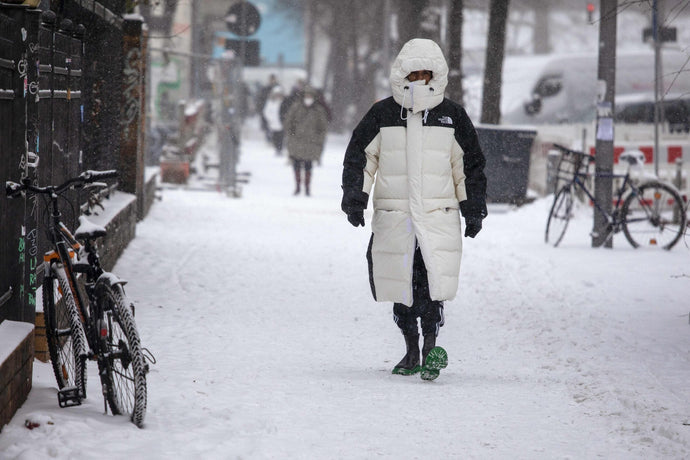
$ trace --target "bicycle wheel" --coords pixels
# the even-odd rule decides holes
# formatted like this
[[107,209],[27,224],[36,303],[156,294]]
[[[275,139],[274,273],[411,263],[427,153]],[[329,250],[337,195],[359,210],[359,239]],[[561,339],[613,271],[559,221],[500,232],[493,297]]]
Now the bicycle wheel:
[[565,233],[572,214],[573,200],[571,190],[569,186],[565,186],[556,194],[547,222],[545,237],[545,243],[551,243],[555,248],[561,241]]
[[634,247],[654,247],[668,250],[672,248],[681,238],[685,230],[686,218],[683,200],[674,188],[666,184],[655,182],[650,182],[639,186],[638,190],[630,193],[623,204],[622,213],[622,229],[629,243]]
[[146,409],[146,376],[147,370],[139,336],[134,319],[132,305],[128,302],[121,284],[112,284],[108,281],[100,280],[96,286],[96,293],[102,314],[101,335],[105,352],[99,363],[101,379],[105,389],[105,395],[113,415],[129,415],[132,422],[142,428]]
[[79,312],[64,269],[53,265],[49,274],[45,278],[42,285],[44,316],[48,349],[53,370],[60,390],[64,388],[75,387],[79,390],[80,396],[86,398],[86,365],[85,361],[87,346],[86,338]]

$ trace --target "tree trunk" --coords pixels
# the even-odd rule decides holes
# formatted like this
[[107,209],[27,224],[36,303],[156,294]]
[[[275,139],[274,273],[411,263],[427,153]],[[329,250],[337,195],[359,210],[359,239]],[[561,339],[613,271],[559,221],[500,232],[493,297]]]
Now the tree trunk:
[[307,41],[306,48],[307,54],[306,61],[307,82],[313,83],[312,81],[315,39],[316,15],[316,7],[315,0],[307,0],[306,5],[307,34],[306,41]]
[[411,39],[419,37],[420,29],[420,22],[422,18],[422,11],[428,6],[429,0],[397,0],[394,5],[397,10],[397,23],[399,42],[398,50],[405,43]]
[[334,15],[332,23],[331,43],[332,73],[333,80],[331,105],[332,109],[332,126],[335,131],[341,131],[344,127],[348,104],[351,99],[350,86],[353,78],[349,67],[349,63],[351,48],[350,40],[352,36],[351,28],[353,24],[352,14],[349,10],[348,5],[344,2],[339,2],[334,8]]
[[509,0],[490,0],[489,23],[488,39],[486,53],[483,86],[482,106],[481,123],[490,124],[498,124],[500,120],[500,103],[502,80],[502,71],[505,49],[506,26],[509,6]]
[[463,43],[462,39],[463,17],[463,0],[451,0],[450,5],[448,29],[448,60],[449,72],[447,94],[448,98],[458,103],[463,104],[463,94],[462,79],[463,75],[462,68],[462,53]]
[[549,7],[548,2],[539,2],[539,4],[534,6],[535,18],[535,22],[533,38],[533,48],[535,54],[547,54],[551,52],[550,36],[549,31]]
[[359,11],[359,21],[363,24],[371,20],[371,25],[362,28],[362,40],[367,46],[360,47],[366,52],[359,56],[355,64],[356,68],[362,65],[363,70],[358,75],[359,80],[353,85],[357,90],[357,104],[355,112],[356,121],[361,118],[376,100],[378,86],[382,80],[388,82],[390,67],[385,57],[388,52],[385,48],[386,35],[389,30],[386,23],[391,20],[386,14],[386,6],[384,1],[371,2],[370,0],[361,0]]

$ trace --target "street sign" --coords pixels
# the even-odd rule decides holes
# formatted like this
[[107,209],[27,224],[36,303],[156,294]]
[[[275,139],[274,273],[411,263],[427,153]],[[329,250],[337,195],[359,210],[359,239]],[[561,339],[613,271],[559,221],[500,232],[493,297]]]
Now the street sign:
[[[660,27],[659,30],[659,41],[663,43],[664,42],[676,42],[677,38],[677,29],[674,27]],[[650,27],[643,29],[643,42],[647,42],[648,40],[653,38],[653,29]]]
[[254,67],[261,65],[260,54],[260,44],[258,40],[243,40],[227,39],[225,42],[225,49],[231,51],[233,56],[242,59],[243,66]]
[[261,17],[259,11],[252,3],[243,0],[232,5],[228,10],[226,14],[225,21],[229,31],[238,36],[243,37],[253,35],[259,28],[261,21]]

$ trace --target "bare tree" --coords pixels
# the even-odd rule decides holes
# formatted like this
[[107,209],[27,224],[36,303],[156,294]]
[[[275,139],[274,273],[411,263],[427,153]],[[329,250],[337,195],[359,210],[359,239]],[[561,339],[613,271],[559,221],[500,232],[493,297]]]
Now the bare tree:
[[502,71],[505,49],[506,28],[509,5],[509,0],[490,0],[489,13],[489,25],[484,74],[482,104],[481,123],[492,124],[499,124],[501,115],[500,110],[500,100],[502,81]]
[[550,42],[549,19],[549,5],[548,3],[535,6],[535,21],[533,37],[534,47],[534,54],[546,54],[552,51]]
[[314,51],[317,10],[316,0],[305,0],[305,11],[307,24],[306,28],[307,32],[306,41],[307,39],[306,60],[305,64],[307,73],[307,79],[311,81],[312,77],[314,60]]
[[422,17],[422,12],[426,9],[429,4],[429,0],[397,0],[395,4],[398,20],[397,19],[399,43],[398,49],[410,39],[418,37],[420,33],[420,21]]

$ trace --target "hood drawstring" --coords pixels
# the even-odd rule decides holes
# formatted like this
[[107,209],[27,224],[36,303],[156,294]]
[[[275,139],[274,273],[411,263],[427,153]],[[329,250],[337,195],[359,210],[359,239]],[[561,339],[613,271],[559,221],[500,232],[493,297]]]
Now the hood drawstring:
[[402,116],[405,110],[404,104],[407,92],[408,89],[409,91],[409,86],[405,85],[407,86],[404,86],[403,99],[401,106],[400,117],[403,121],[407,120],[409,117]]
[[[404,88],[403,99],[401,107],[400,116],[401,120],[406,120],[410,117],[408,116],[404,116],[404,110],[405,112],[404,104],[407,92],[409,90],[409,86],[405,86]],[[428,109],[425,109],[423,117],[423,123],[426,124],[429,111]],[[412,107],[414,104],[414,91],[411,91],[411,101]],[[410,110],[412,110],[411,107]]]

